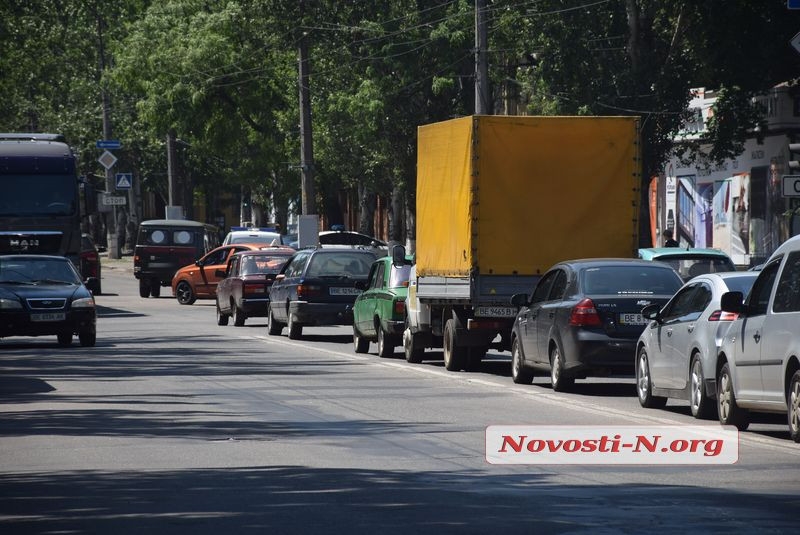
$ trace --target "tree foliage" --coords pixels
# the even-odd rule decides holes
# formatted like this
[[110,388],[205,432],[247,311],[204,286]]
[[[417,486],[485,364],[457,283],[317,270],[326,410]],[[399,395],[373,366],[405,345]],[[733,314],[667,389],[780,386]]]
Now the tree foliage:
[[[97,0],[13,1],[0,5],[0,91],[0,131],[61,131],[81,150],[86,173],[96,170],[94,142],[102,133],[102,93],[110,98],[114,135],[125,141],[122,155],[145,180],[145,188],[164,196],[166,191],[165,135],[172,129],[181,141],[179,153],[187,184],[210,195],[245,188],[259,204],[284,212],[300,198],[297,55],[301,35],[309,42],[316,191],[331,223],[341,217],[343,192],[357,192],[366,213],[376,197],[403,199],[414,212],[416,126],[471,113],[474,100],[474,2],[467,0],[379,0],[371,2],[256,0],[125,0],[110,3]],[[719,100],[705,142],[713,144],[712,159],[731,157],[764,116],[751,97],[797,76],[800,57],[787,43],[800,26],[800,13],[788,11],[783,0],[708,0],[704,2],[641,0],[496,0],[487,2],[490,79],[497,113],[612,115],[641,116],[645,176],[657,173],[672,148],[672,139],[686,117],[690,87],[718,89]],[[368,216],[363,218],[361,230],[371,230]]]

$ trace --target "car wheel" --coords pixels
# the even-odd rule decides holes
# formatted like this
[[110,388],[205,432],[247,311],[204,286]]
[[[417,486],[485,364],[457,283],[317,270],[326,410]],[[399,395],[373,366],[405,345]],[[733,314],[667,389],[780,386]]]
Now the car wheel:
[[574,378],[565,376],[564,363],[564,359],[563,354],[558,344],[554,343],[550,352],[551,374],[551,384],[554,391],[559,392],[567,392],[574,384]]
[[150,294],[150,286],[149,281],[140,279],[139,282],[139,289],[140,297],[144,298],[148,298]]
[[642,347],[637,354],[636,369],[636,382],[638,398],[641,406],[645,408],[663,408],[667,402],[667,397],[652,396],[652,383],[649,368],[649,361],[646,348]]
[[216,311],[217,325],[224,326],[228,325],[229,320],[229,316],[221,311],[218,300],[216,303]]
[[407,326],[403,333],[403,345],[406,361],[410,363],[421,363],[424,357],[424,349],[420,342],[420,337],[412,332],[409,326]]
[[235,303],[231,303],[231,308],[234,322],[234,326],[239,327],[244,326],[246,318],[246,315],[242,309],[238,307]]
[[458,371],[464,368],[465,361],[465,348],[456,345],[456,327],[454,319],[448,319],[445,324],[443,336],[443,351],[445,368],[449,371]]
[[176,298],[178,302],[182,305],[192,305],[196,301],[196,297],[190,284],[186,281],[180,281],[176,287]]
[[741,431],[746,430],[749,425],[749,416],[748,412],[737,405],[735,397],[729,363],[725,362],[719,372],[716,380],[717,386],[717,405],[719,421],[723,425],[732,425]]
[[83,331],[78,334],[80,345],[83,347],[94,347],[96,344],[96,331],[92,329],[88,329]]
[[790,382],[787,402],[788,408],[788,423],[791,437],[794,442],[800,442],[800,369],[793,374]]
[[152,280],[150,286],[150,293],[152,297],[156,298],[160,297],[161,287],[160,282],[157,280]]
[[379,357],[384,358],[391,358],[394,354],[395,345],[392,336],[387,333],[378,324],[377,329],[377,348]]
[[267,320],[268,324],[268,335],[280,335],[283,327],[274,317],[272,310],[270,305],[268,312]]
[[512,345],[512,381],[516,384],[531,384],[533,380],[534,375],[531,370],[525,367],[524,359],[518,338],[514,338]]
[[713,418],[714,403],[713,400],[709,399],[705,392],[705,384],[702,367],[702,363],[697,352],[693,357],[690,369],[690,407],[693,416],[698,419],[708,419]]
[[354,349],[355,353],[363,354],[368,352],[370,341],[361,336],[354,324],[353,329],[353,337]]
[[59,333],[57,336],[58,344],[63,347],[71,346],[72,340],[72,332],[68,333]]
[[298,324],[294,318],[294,315],[290,313],[288,316],[288,324],[287,322],[288,330],[288,335],[289,339],[296,340],[302,338],[302,325]]

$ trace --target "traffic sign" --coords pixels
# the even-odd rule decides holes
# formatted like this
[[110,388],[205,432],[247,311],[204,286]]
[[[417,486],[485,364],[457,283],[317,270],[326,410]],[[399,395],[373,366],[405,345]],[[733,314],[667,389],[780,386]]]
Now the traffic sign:
[[125,196],[114,196],[106,194],[102,196],[102,204],[108,206],[123,206],[127,204],[127,200]]
[[103,153],[97,161],[107,170],[111,168],[116,163],[117,159],[112,153],[107,150],[103,152]]
[[116,181],[116,190],[126,190],[131,189],[132,185],[133,178],[132,173],[118,173],[115,175]]
[[99,140],[95,142],[97,148],[110,149],[117,149],[121,148],[121,142],[118,140]]
[[800,175],[783,175],[782,179],[783,193],[783,197],[800,197]]

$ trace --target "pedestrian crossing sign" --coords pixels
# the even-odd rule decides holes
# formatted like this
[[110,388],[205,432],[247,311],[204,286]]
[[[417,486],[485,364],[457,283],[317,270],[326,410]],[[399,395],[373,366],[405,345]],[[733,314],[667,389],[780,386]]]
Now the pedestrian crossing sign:
[[132,173],[116,173],[116,189],[121,190],[126,189],[130,189],[132,186]]

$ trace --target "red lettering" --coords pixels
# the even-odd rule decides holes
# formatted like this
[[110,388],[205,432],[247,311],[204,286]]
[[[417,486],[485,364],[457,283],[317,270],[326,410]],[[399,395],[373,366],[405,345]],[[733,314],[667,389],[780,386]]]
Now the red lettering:
[[528,436],[519,436],[519,442],[514,442],[513,438],[507,435],[503,435],[503,442],[501,448],[498,452],[502,453],[506,453],[507,451],[506,447],[509,446],[513,451],[517,453],[521,452],[523,443]]

